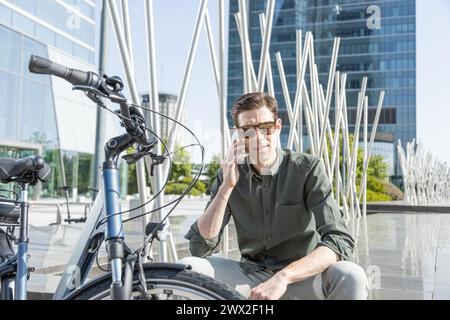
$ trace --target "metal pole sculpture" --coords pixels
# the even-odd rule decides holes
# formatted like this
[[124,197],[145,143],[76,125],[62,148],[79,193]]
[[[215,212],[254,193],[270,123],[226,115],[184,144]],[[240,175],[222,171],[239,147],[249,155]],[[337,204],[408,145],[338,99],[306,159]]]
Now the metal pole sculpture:
[[407,205],[420,205],[444,203],[450,201],[450,167],[445,163],[435,158],[430,152],[426,152],[422,144],[417,144],[414,138],[412,141],[407,143],[405,152],[399,139],[397,147],[400,164],[402,172],[405,195],[404,200]]
[[[323,159],[326,171],[333,190],[334,197],[338,199],[347,220],[355,219],[366,214],[367,171],[384,97],[384,90],[380,95],[369,143],[367,135],[368,124],[368,98],[366,94],[367,78],[363,78],[356,109],[357,115],[353,133],[354,141],[350,142],[349,124],[347,118],[346,85],[346,73],[342,74],[336,69],[340,42],[340,38],[336,37],[334,42],[326,87],[326,92],[319,80],[317,65],[315,61],[314,42],[312,33],[307,31],[303,40],[301,30],[297,30],[297,44],[296,67],[297,73],[295,99],[291,102],[291,94],[284,70],[282,57],[280,52],[275,53],[275,58],[280,76],[281,86],[289,122],[288,148],[294,148],[298,151],[303,151],[303,117],[305,122],[310,153]],[[262,40],[257,82],[255,79],[254,66],[249,43],[247,7],[245,0],[239,0],[239,12],[234,14],[241,42],[243,74],[243,93],[254,91],[263,91],[266,78],[265,69],[270,67],[268,32],[272,22],[273,8],[274,1],[267,1],[266,15],[259,14]],[[356,172],[361,127],[363,131],[361,135],[363,142],[363,170],[358,191],[357,186],[357,176]],[[329,121],[333,88],[335,93],[335,110],[334,126]],[[345,159],[342,169],[339,164],[339,155],[342,147],[345,155]],[[310,91],[306,85],[306,70],[309,66],[309,73]],[[272,93],[271,82],[268,78],[268,92]],[[340,133],[342,137],[342,146],[339,141]],[[361,213],[360,202],[363,208]],[[341,173],[345,169],[345,175]]]
[[[376,112],[369,143],[367,146],[368,108],[366,89],[367,78],[363,79],[357,106],[357,120],[354,126],[355,139],[352,144],[349,139],[349,125],[347,117],[346,83],[347,75],[336,70],[341,38],[335,37],[333,46],[327,84],[321,84],[315,57],[313,36],[310,31],[306,32],[302,40],[302,30],[297,30],[296,81],[292,101],[284,71],[281,53],[277,52],[274,57],[278,68],[289,121],[288,147],[303,152],[303,139],[307,138],[310,153],[324,160],[325,167],[334,196],[342,207],[347,221],[357,218],[362,214],[358,205],[362,201],[363,206],[362,215],[365,215],[367,170],[384,96],[382,90]],[[219,10],[219,55],[217,59],[207,0],[200,0],[183,79],[175,110],[175,120],[180,121],[185,102],[201,31],[205,25],[213,73],[219,101],[220,129],[222,134],[221,153],[223,159],[231,140],[226,114],[227,104],[225,86],[226,76],[225,59],[225,17],[224,0],[218,0]],[[275,9],[275,0],[268,0],[265,14],[259,15],[262,42],[257,73],[255,71],[249,37],[249,22],[247,0],[238,0],[239,11],[233,14],[241,42],[243,74],[243,93],[265,90],[267,84],[268,92],[274,96],[274,81],[271,68],[270,42]],[[134,73],[133,45],[131,39],[131,28],[127,0],[122,0],[122,20],[120,17],[115,0],[104,0],[107,1],[133,103],[140,104]],[[147,0],[145,4],[149,69],[149,96],[152,107],[158,110],[158,95],[156,79],[155,44],[152,0]],[[356,169],[359,141],[359,129],[362,125],[364,129],[364,160],[362,177],[358,195],[356,185]],[[154,176],[150,178],[152,190],[159,190],[169,173],[168,162],[163,167],[156,170]],[[142,163],[138,163],[138,176],[140,199],[143,204],[146,200],[145,169]],[[176,259],[175,247],[169,231],[170,246],[166,248],[165,243],[161,243],[161,259],[167,260],[166,249],[172,249],[171,257]],[[169,135],[167,145],[169,150],[173,150],[177,134],[178,126],[173,126]],[[228,250],[228,230],[225,229],[223,239],[223,251],[226,256]],[[329,119],[333,88],[335,93],[334,110],[334,119]],[[159,122],[154,115],[152,121],[155,133],[159,132]],[[156,202],[142,208],[147,212],[150,206],[163,204],[161,195]],[[342,167],[338,164],[341,147],[345,159]],[[309,71],[309,89],[307,88],[306,71],[307,67]],[[429,197],[437,193],[421,192]],[[303,135],[303,118],[306,129]],[[338,140],[341,134],[343,143]],[[163,216],[160,210],[159,219]]]

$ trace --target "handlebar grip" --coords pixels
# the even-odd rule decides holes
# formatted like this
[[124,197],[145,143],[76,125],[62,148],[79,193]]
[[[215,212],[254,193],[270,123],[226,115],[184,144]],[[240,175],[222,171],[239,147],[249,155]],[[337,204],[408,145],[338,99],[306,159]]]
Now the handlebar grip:
[[29,71],[33,73],[41,74],[45,74],[57,76],[62,78],[66,80],[74,85],[81,85],[92,86],[98,88],[101,83],[97,74],[92,72],[86,72],[75,69],[68,68],[62,65],[41,57],[33,55],[31,55],[29,63]]
[[64,78],[66,78],[69,72],[69,68],[41,57],[33,55],[31,55],[29,62],[29,71],[33,73],[42,74],[46,74],[58,76]]

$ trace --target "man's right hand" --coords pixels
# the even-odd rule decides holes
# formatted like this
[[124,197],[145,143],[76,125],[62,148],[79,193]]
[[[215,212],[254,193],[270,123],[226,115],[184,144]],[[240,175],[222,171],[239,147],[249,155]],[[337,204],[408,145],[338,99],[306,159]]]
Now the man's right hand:
[[239,172],[237,166],[238,163],[243,163],[244,159],[248,154],[245,151],[245,144],[240,140],[235,140],[231,146],[228,151],[224,161],[221,165],[223,173],[223,181],[222,185],[228,189],[232,189],[237,184],[239,177]]

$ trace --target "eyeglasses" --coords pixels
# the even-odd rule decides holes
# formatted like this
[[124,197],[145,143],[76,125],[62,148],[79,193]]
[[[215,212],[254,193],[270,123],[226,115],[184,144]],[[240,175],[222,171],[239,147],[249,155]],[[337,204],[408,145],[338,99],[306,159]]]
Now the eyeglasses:
[[246,125],[237,127],[239,135],[243,138],[250,138],[256,135],[256,128],[258,128],[261,133],[266,135],[270,135],[274,133],[275,131],[275,127],[276,121],[272,121],[268,122],[265,122],[254,125]]

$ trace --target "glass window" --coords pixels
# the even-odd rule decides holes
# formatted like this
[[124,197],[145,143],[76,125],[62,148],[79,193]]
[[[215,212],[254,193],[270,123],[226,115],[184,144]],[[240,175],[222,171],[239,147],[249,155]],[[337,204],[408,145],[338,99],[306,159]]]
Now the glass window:
[[21,63],[22,75],[27,78],[43,83],[43,81],[49,81],[49,76],[38,75],[30,73],[28,69],[28,65],[29,59],[31,55],[37,55],[46,58],[48,57],[47,48],[43,45],[27,37],[24,37],[23,40],[22,59]]
[[57,5],[54,1],[50,0],[39,0],[37,10],[37,16],[41,19],[52,25],[56,25],[56,21],[57,13],[56,11]]
[[36,14],[37,2],[37,0],[11,0],[8,2],[10,2],[28,12],[34,15]]
[[56,148],[58,145],[57,137],[56,118],[53,99],[53,94],[50,86],[45,86],[44,91],[44,104],[42,108],[43,116],[43,123],[42,121],[43,126],[42,130],[45,136],[41,138],[43,138],[42,143],[47,147],[52,147]]
[[0,103],[0,137],[4,139],[16,140],[17,124],[17,112],[19,92],[19,77],[0,71],[0,101],[3,103]]
[[71,5],[76,5],[77,4],[77,0],[63,0],[66,4]]
[[94,52],[90,52],[89,59],[89,63],[96,65],[95,54]]
[[58,34],[56,36],[56,47],[70,54],[73,54],[73,51],[74,43],[70,40],[65,37]]
[[45,86],[34,81],[24,79],[22,85],[22,101],[20,135],[20,140],[27,141],[39,142],[39,140],[42,136],[44,128],[43,127],[43,110],[45,101],[44,92]]
[[4,70],[9,72],[18,74],[19,72],[20,43],[20,38],[19,34],[7,28],[0,26],[0,69]]
[[26,34],[29,35],[33,36],[34,35],[35,27],[35,23],[31,20],[15,12],[13,12],[13,28]]
[[81,59],[85,61],[89,61],[90,59],[90,55],[91,51],[87,49],[76,44],[74,44],[75,48],[74,53],[74,55]]
[[55,33],[47,28],[38,24],[36,26],[36,37],[39,41],[49,45],[55,46]]
[[81,19],[80,22],[80,28],[76,29],[77,30],[72,30],[73,35],[75,36],[82,41],[91,46],[94,46],[95,37],[95,33],[94,26],[83,19]]
[[10,9],[2,5],[0,5],[0,21],[5,24],[7,25],[11,25],[12,15],[12,13]]
[[77,3],[78,7],[79,7],[82,14],[88,17],[93,20],[95,19],[95,8],[87,3],[83,0],[78,0]]

